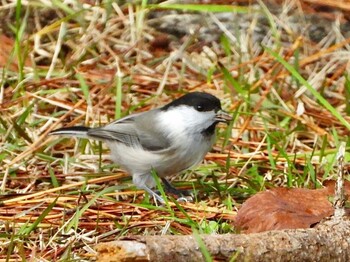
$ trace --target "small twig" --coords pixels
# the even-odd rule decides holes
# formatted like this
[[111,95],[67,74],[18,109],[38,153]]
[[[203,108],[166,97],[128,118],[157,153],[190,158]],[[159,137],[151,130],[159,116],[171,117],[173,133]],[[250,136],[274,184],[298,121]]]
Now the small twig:
[[343,219],[341,218],[345,215],[345,211],[344,206],[345,206],[344,185],[344,161],[345,149],[346,145],[343,141],[340,145],[339,150],[337,156],[338,166],[337,177],[337,181],[335,189],[334,207],[335,209],[334,214],[334,218],[338,220],[339,219]]

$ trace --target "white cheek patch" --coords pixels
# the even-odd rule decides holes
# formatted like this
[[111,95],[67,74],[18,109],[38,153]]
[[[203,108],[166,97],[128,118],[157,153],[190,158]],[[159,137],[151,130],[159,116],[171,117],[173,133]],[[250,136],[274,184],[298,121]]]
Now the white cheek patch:
[[200,112],[191,107],[184,105],[168,109],[167,111],[161,111],[158,120],[159,126],[164,132],[169,134],[169,137],[175,136],[176,137],[183,135],[186,136],[190,133],[200,132],[202,130],[207,128],[215,122],[215,111]]

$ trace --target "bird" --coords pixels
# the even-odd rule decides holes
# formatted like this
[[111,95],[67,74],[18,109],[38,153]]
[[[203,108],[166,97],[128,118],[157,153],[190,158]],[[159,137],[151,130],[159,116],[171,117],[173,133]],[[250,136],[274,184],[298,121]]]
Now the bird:
[[215,127],[220,122],[227,123],[232,120],[231,115],[222,109],[220,100],[215,96],[205,92],[190,92],[161,107],[142,112],[129,115],[114,121],[104,126],[94,128],[83,126],[64,127],[51,131],[48,135],[57,135],[70,136],[104,141],[111,150],[111,159],[132,176],[132,180],[135,186],[144,190],[161,203],[165,203],[162,197],[153,190],[156,185],[152,172],[156,173],[161,179],[167,192],[179,193],[166,178],[185,171],[199,164],[211,149],[215,141]]

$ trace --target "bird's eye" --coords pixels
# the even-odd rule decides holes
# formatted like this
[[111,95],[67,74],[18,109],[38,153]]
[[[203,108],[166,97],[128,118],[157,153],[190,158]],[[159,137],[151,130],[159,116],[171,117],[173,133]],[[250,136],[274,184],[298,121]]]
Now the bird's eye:
[[200,112],[204,110],[203,107],[204,106],[198,105],[196,106],[196,110]]

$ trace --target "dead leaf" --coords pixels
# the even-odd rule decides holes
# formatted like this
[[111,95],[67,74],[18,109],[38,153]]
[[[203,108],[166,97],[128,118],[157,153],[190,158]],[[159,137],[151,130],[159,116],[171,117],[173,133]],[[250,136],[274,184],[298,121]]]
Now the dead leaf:
[[[324,188],[315,190],[299,188],[276,188],[258,193],[247,200],[242,206],[238,212],[234,223],[237,228],[245,233],[254,233],[272,230],[308,228],[316,223],[320,222],[323,218],[331,216],[334,212],[333,206],[329,200],[329,197],[334,195],[334,181],[327,181]],[[345,185],[345,190],[346,194],[350,194],[350,184],[348,181]]]

